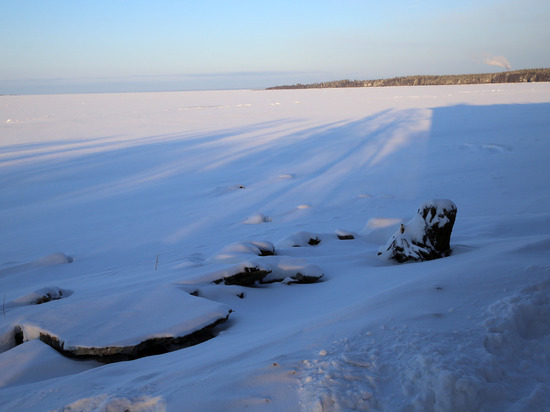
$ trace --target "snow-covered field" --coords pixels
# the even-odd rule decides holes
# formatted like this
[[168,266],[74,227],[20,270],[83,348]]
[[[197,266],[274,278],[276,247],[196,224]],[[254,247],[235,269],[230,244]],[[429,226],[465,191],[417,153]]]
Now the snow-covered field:
[[[345,411],[349,410],[414,411],[550,411],[550,83],[396,88],[274,91],[233,91],[0,97],[0,406],[1,410],[132,411]],[[449,257],[426,262],[399,264],[379,259],[376,252],[425,200],[450,198],[458,207]],[[185,336],[229,315],[228,320],[216,326],[211,340],[164,354],[111,363],[66,357],[44,342],[90,354],[98,347],[125,348],[150,339]],[[276,282],[251,287],[223,283],[242,267],[263,267]],[[321,277],[318,283],[293,284],[297,274]],[[275,256],[258,256],[263,249],[275,247]],[[354,239],[340,240],[337,235],[354,235]],[[321,242],[310,246],[310,237]]]

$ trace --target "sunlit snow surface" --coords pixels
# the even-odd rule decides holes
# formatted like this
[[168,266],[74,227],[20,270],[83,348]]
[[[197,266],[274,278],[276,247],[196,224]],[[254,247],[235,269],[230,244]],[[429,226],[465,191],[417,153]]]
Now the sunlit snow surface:
[[[239,91],[41,96],[0,96],[0,332],[0,410],[226,411],[231,410],[299,411],[396,410],[412,411],[503,410],[550,410],[550,84],[498,85],[279,91]],[[108,364],[66,358],[36,338],[14,347],[13,325],[24,324],[30,338],[39,336],[41,328],[61,331],[69,342],[87,342],[95,337],[114,343],[190,329],[188,320],[223,308],[233,311],[211,340],[185,349],[131,361]],[[451,199],[458,207],[449,257],[428,262],[397,265],[376,258],[378,248],[429,199]],[[269,283],[254,288],[210,283],[212,275],[248,261],[271,265],[279,279],[294,267],[324,275],[317,284]],[[275,245],[276,256],[257,256],[255,244]],[[41,293],[51,293],[56,299],[36,306],[32,300]],[[313,235],[321,242],[291,247],[305,235]],[[339,240],[340,233],[354,234],[355,239]]]

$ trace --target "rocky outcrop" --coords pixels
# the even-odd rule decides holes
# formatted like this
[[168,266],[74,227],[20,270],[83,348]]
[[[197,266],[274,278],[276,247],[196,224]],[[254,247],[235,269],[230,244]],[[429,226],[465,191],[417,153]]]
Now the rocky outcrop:
[[379,250],[378,255],[383,258],[395,260],[400,263],[410,261],[424,261],[449,256],[451,252],[450,241],[451,234],[456,217],[457,207],[452,201],[444,199],[436,199],[423,203],[411,221],[405,225],[401,224],[400,228],[389,240],[386,245]]

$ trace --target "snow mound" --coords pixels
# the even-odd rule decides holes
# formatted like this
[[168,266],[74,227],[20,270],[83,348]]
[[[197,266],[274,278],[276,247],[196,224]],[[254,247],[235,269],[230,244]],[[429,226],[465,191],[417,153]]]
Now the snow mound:
[[[72,295],[73,291],[56,287],[45,287],[31,293],[14,300],[13,302],[14,306],[19,305],[42,304],[54,300],[58,300]],[[5,306],[9,307],[9,303]]]
[[63,253],[56,253],[54,254],[46,255],[34,261],[17,265],[4,268],[0,270],[0,276],[5,275],[16,274],[25,272],[30,270],[37,269],[44,267],[65,264],[74,262],[74,258]]
[[403,219],[399,218],[390,218],[376,217],[368,220],[367,223],[360,233],[363,239],[368,242],[381,245],[386,243],[391,236],[400,228],[401,223],[403,223]]
[[317,234],[304,231],[299,231],[288,237],[282,240],[277,244],[277,248],[303,247],[308,246],[314,246],[318,245],[321,241],[321,237]]
[[249,217],[242,222],[245,224],[251,224],[249,225],[271,222],[272,220],[271,218],[260,213],[256,214]]
[[69,359],[65,357],[44,343],[38,340],[32,340],[16,347],[5,353],[0,354],[0,370],[2,370],[2,374],[0,374],[0,387],[3,387],[40,381],[57,377],[76,374],[93,368],[102,365],[94,361],[77,361]]
[[262,283],[268,283],[284,281],[286,283],[311,283],[316,282],[324,276],[322,269],[318,266],[310,263],[305,260],[291,257],[281,256],[282,257],[266,257],[262,259],[262,264],[264,264],[271,268],[271,272],[262,281]]
[[48,255],[41,258],[36,261],[37,264],[42,265],[55,265],[60,264],[71,263],[74,261],[73,257],[67,255],[63,253],[56,253],[54,254]]
[[228,245],[222,249],[209,259],[209,261],[229,261],[242,260],[244,256],[267,256],[275,254],[275,247],[271,242],[265,241],[252,241],[248,242],[236,242]]

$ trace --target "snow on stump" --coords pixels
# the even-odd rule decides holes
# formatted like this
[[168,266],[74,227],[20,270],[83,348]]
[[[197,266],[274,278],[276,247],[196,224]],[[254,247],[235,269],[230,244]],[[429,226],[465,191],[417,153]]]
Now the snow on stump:
[[424,261],[449,256],[451,252],[450,243],[451,232],[456,218],[457,208],[452,201],[445,199],[436,199],[425,202],[421,205],[417,213],[408,224],[404,225],[392,236],[384,247],[380,248],[378,255],[385,259],[393,259],[400,263],[408,261]]

